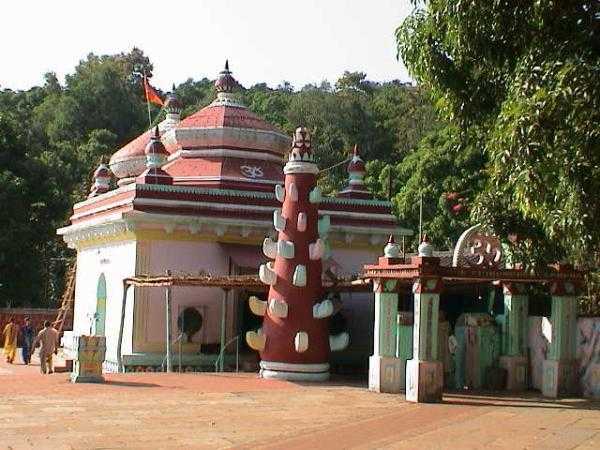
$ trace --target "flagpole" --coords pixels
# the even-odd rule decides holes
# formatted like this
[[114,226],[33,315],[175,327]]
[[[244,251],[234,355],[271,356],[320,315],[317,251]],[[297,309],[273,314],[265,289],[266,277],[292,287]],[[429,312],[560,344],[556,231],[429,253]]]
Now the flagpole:
[[147,111],[149,123],[149,129],[153,128],[152,127],[152,124],[150,108],[150,104],[148,95],[147,84],[147,78],[144,70],[143,74],[144,80],[143,78],[144,85],[144,89],[147,105]]

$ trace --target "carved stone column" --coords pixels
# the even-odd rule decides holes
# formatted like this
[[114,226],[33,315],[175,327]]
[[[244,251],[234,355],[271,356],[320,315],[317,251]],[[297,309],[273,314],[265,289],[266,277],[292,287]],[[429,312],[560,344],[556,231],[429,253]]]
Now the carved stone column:
[[575,283],[568,281],[556,281],[551,284],[552,304],[551,320],[552,328],[552,339],[549,354],[543,365],[543,379],[542,392],[544,396],[554,398],[576,394],[578,390],[577,381],[576,346],[577,318],[577,287]]
[[[396,357],[397,333],[398,293],[398,280],[388,279],[374,279],[375,305],[374,340],[374,353],[369,359],[369,389],[376,392],[399,393],[402,385],[403,365],[401,360]],[[384,256],[379,258],[379,267],[388,267],[401,262],[399,246],[395,242],[392,235],[384,249]]]
[[396,290],[398,284],[398,280],[378,280],[374,283],[375,295],[374,349],[374,353],[369,359],[369,389],[377,392],[396,393],[401,392],[402,371],[403,367],[402,362],[396,355],[397,324],[398,294]]
[[506,283],[503,285],[504,295],[504,321],[502,325],[502,355],[500,358],[500,366],[507,370],[507,383],[506,388],[510,391],[521,391],[526,389],[528,384],[527,330],[528,318],[528,305],[529,301],[525,286],[520,283]]
[[413,359],[407,361],[406,374],[406,400],[413,402],[441,402],[443,385],[443,364],[438,359],[438,330],[439,300],[442,287],[442,279],[430,276],[418,278],[413,285],[414,305],[413,352]]

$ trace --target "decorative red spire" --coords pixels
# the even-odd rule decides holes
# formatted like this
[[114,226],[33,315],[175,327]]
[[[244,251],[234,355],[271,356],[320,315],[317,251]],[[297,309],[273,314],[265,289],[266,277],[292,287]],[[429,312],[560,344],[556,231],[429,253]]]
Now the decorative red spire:
[[289,155],[289,161],[299,161],[314,162],[314,159],[311,144],[311,139],[310,134],[307,128],[303,127],[298,127],[293,136],[292,148]]
[[250,301],[251,310],[258,315],[265,316],[261,330],[248,332],[246,338],[249,346],[261,353],[261,377],[295,380],[320,381],[329,378],[329,351],[344,349],[350,338],[346,332],[335,336],[329,335],[327,318],[334,312],[334,305],[330,299],[322,300],[322,259],[327,257],[325,237],[327,227],[318,218],[318,206],[321,200],[321,193],[316,184],[317,167],[313,160],[310,135],[306,129],[301,127],[296,130],[288,162],[284,168],[285,186],[278,185],[275,191],[277,199],[282,203],[282,208],[274,211],[274,224],[278,234],[278,241],[266,238],[262,247],[266,256],[274,261],[261,265],[259,273],[261,280],[270,286],[268,297],[262,301],[254,297]]
[[183,109],[183,105],[177,96],[175,92],[175,86],[173,83],[172,91],[167,94],[164,106],[165,111],[169,114],[180,114]]
[[145,149],[145,153],[147,158],[147,165],[160,166],[166,159],[169,155],[161,140],[158,126],[156,126],[154,132],[150,140]]
[[102,178],[109,178],[110,180],[111,175],[110,171],[107,165],[103,163],[101,163],[95,171],[93,175],[94,180],[95,179]]
[[136,182],[146,184],[172,184],[172,177],[161,168],[167,161],[169,154],[160,139],[160,134],[158,126],[155,126],[154,134],[151,138],[145,149],[146,161],[146,165],[147,169],[140,176],[136,178]]
[[355,145],[353,149],[353,155],[347,167],[347,170],[349,174],[348,186],[343,191],[339,192],[338,197],[345,197],[363,199],[371,199],[372,196],[364,185],[364,177],[366,173],[365,163],[360,154],[358,145]]
[[347,167],[347,170],[351,175],[353,172],[358,173],[362,173],[362,174],[366,173],[365,164],[360,154],[359,149],[357,144],[355,144],[353,150],[353,156],[350,162]]
[[101,163],[94,172],[93,177],[93,184],[90,191],[88,198],[91,198],[109,191],[110,187],[111,172],[106,164]]
[[226,61],[224,70],[220,72],[218,77],[215,83],[215,88],[218,93],[230,93],[238,88],[239,84],[232,75],[232,73],[229,69],[228,59]]

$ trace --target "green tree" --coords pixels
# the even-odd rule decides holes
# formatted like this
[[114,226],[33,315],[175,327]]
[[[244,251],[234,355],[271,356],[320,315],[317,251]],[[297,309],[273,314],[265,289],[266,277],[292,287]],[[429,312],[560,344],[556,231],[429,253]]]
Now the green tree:
[[399,52],[413,77],[429,92],[436,107],[448,122],[477,138],[475,145],[487,158],[485,191],[480,195],[473,210],[473,220],[487,222],[502,238],[518,231],[528,256],[535,260],[544,260],[550,255],[584,264],[600,247],[600,201],[597,193],[600,186],[600,29],[600,3],[593,1],[552,1],[490,2],[437,0],[416,3],[416,9],[397,30]]

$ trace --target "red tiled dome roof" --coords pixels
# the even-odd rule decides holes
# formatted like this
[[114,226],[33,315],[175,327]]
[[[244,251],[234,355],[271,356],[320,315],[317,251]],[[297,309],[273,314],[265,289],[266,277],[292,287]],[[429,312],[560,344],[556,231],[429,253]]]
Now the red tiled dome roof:
[[238,106],[210,105],[189,116],[178,124],[176,128],[218,128],[227,127],[253,129],[280,132],[276,127],[266,122],[244,107]]
[[137,156],[145,156],[145,149],[152,135],[152,130],[148,130],[128,143],[112,155],[110,159],[110,163]]

